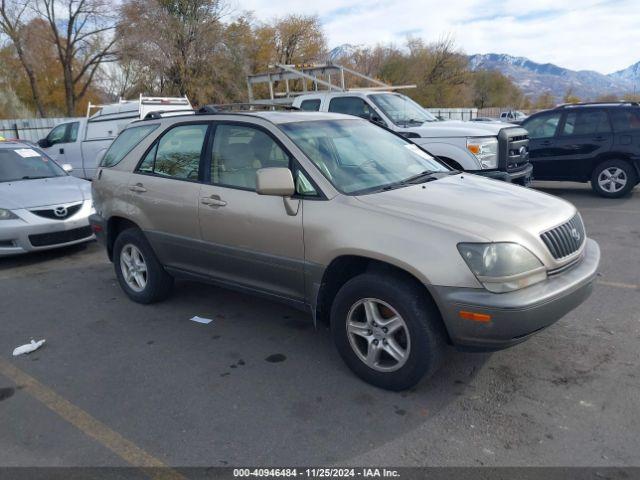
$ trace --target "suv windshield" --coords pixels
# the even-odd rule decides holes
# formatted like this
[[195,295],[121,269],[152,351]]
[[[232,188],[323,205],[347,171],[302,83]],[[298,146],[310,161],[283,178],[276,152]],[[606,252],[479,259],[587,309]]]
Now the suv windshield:
[[347,194],[362,194],[394,186],[400,186],[435,172],[446,172],[450,170],[416,145],[366,121],[354,120],[328,120],[297,122],[279,125],[282,129],[294,142],[314,163],[327,179],[340,191]]
[[14,148],[0,148],[0,182],[5,182],[65,176],[66,172],[42,152],[34,148],[22,147]]
[[421,125],[426,122],[433,122],[438,121],[436,117],[408,97],[395,93],[372,94],[369,97],[374,103],[396,125],[405,127],[410,126]]

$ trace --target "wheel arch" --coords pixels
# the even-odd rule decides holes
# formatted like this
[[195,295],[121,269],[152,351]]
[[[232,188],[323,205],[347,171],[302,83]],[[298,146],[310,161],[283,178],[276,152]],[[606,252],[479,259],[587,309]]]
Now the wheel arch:
[[130,228],[140,228],[137,224],[128,218],[120,216],[111,216],[107,222],[107,231],[106,246],[109,259],[113,262],[113,247],[116,239],[121,232]]
[[[360,255],[341,255],[332,260],[323,273],[322,278],[315,301],[312,307],[315,320],[328,325],[330,320],[331,307],[338,292],[346,282],[360,274],[370,272],[383,274],[398,278],[402,278],[415,284],[434,305],[439,313],[441,313],[438,305],[428,286],[415,275],[405,268],[385,261]],[[447,342],[452,343],[441,315],[441,321],[447,336]]]

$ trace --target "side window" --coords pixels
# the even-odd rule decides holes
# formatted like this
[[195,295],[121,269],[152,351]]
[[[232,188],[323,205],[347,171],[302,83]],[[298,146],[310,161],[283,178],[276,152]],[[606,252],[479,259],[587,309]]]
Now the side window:
[[337,97],[330,100],[329,109],[330,112],[342,113],[366,118],[370,118],[371,110],[368,104],[362,99],[358,97]]
[[561,116],[560,112],[545,114],[534,117],[523,125],[526,130],[527,130],[531,139],[549,138],[554,136]]
[[50,145],[54,145],[63,142],[66,135],[67,125],[69,124],[62,124],[57,126],[52,130],[49,133],[46,137]]
[[110,167],[117,164],[137,145],[154,130],[158,127],[159,124],[147,124],[126,129],[115,139],[105,154],[100,164],[103,167]]
[[304,173],[300,169],[296,169],[295,176],[295,184],[296,194],[301,196],[312,197],[317,197],[318,193],[311,182]]
[[69,125],[65,142],[72,143],[77,141],[78,132],[79,128],[79,122],[74,122],[69,124],[67,125]]
[[160,138],[156,148],[153,173],[157,175],[190,180],[198,180],[200,160],[208,125],[204,124],[193,124],[173,127]]
[[585,109],[568,112],[562,131],[562,136],[575,135],[573,136],[584,135],[590,135],[602,133],[609,133],[611,129],[606,111],[602,110]]
[[321,100],[319,99],[311,99],[309,100],[305,100],[301,102],[300,109],[304,111],[318,111],[320,110]]
[[213,184],[224,186],[254,190],[256,186],[256,171],[261,168],[276,167],[289,167],[290,161],[288,154],[283,150],[271,136],[259,129],[247,126],[224,124],[216,126],[212,150],[211,169],[211,180]]
[[613,125],[614,131],[629,131],[640,130],[640,109],[632,109],[614,108],[609,111]]
[[143,160],[138,167],[137,171],[143,173],[153,173],[155,163],[155,159],[157,150],[157,142],[153,148],[149,151]]

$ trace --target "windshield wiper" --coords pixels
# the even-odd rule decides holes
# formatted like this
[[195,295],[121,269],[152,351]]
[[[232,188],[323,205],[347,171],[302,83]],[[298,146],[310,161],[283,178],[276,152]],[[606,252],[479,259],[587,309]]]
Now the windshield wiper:
[[415,119],[404,119],[400,122],[406,126],[407,125],[414,124],[421,125],[426,122],[424,121],[423,121]]
[[29,175],[21,177],[22,180],[29,179],[40,179],[51,178],[53,177],[45,176],[27,176]]
[[407,178],[403,180],[399,181],[380,187],[380,191],[386,191],[398,188],[401,188],[410,185],[425,182],[436,180],[439,178],[432,175],[439,173],[448,173],[448,172],[429,170],[425,170],[425,171]]

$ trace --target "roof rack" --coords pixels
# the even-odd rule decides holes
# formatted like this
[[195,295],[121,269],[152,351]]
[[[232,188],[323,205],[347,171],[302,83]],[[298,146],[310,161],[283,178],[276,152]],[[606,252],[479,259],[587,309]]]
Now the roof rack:
[[[281,64],[269,65],[269,69],[276,70],[271,72],[248,75],[247,80],[249,103],[253,104],[274,105],[291,105],[295,96],[308,93],[309,81],[312,86],[312,92],[321,90],[342,92],[353,91],[386,91],[412,88],[416,88],[416,84],[406,85],[391,85],[338,64],[327,63],[325,64],[299,64],[295,65]],[[254,86],[268,83],[269,99],[256,99],[254,95]],[[345,73],[373,86],[349,88],[346,81]],[[292,89],[289,81],[295,81],[303,87],[301,91]],[[284,82],[285,92],[275,92],[279,82]],[[333,83],[334,78],[338,78],[338,84]]]
[[212,114],[228,112],[228,111],[241,112],[247,111],[249,112],[259,110],[274,110],[278,109],[285,110],[291,110],[298,111],[300,109],[291,105],[281,104],[277,104],[255,103],[249,102],[247,103],[214,104],[205,105],[198,110],[197,109],[197,114]]
[[152,120],[159,119],[167,117],[174,116],[189,114],[195,114],[195,111],[192,109],[175,109],[177,110],[157,111],[152,111],[147,113],[143,119],[144,120]]
[[606,105],[615,106],[631,105],[632,106],[640,106],[640,103],[635,101],[602,101],[598,102],[597,100],[593,102],[589,102],[567,103],[558,105],[556,108],[564,108],[576,106]]

